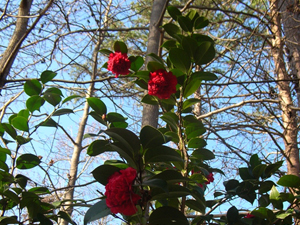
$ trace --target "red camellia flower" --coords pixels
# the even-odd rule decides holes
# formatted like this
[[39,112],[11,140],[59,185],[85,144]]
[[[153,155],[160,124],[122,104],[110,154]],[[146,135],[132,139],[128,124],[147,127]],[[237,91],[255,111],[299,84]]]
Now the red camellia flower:
[[245,218],[254,218],[255,216],[249,213],[248,214],[243,217]]
[[106,190],[105,194],[106,196],[106,205],[110,208],[112,213],[121,213],[127,216],[134,215],[137,211],[136,204],[141,197],[133,192],[132,185],[137,175],[137,171],[129,166],[127,169],[116,172],[109,177],[108,183],[105,188]]
[[156,96],[161,99],[166,99],[170,98],[171,94],[176,92],[177,78],[171,73],[173,72],[168,72],[163,69],[160,69],[154,72],[150,72],[150,78],[148,84],[148,94]]
[[126,53],[116,52],[114,53],[110,53],[108,63],[107,69],[113,73],[117,78],[120,74],[123,75],[127,75],[130,73],[129,69],[131,65],[131,63]]
[[208,181],[205,182],[205,184],[208,184],[214,181],[214,178],[212,173],[209,173],[206,178],[207,178]]

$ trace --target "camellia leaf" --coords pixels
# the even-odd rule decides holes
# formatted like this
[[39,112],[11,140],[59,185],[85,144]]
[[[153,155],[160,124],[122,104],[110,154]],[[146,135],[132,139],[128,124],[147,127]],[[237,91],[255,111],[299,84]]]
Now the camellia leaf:
[[195,46],[197,46],[197,42],[194,38],[188,37],[184,37],[182,40],[182,46],[183,48],[188,54],[190,58],[193,58],[195,54],[196,50]]
[[188,225],[189,223],[187,219],[184,214],[177,209],[173,207],[168,206],[164,206],[154,210],[151,214],[149,219],[149,223],[154,225]]
[[206,141],[204,139],[200,138],[192,138],[188,143],[188,147],[191,148],[201,148],[207,145]]
[[165,170],[160,173],[153,176],[154,177],[149,178],[149,180],[156,179],[160,179],[164,180],[168,182],[175,183],[187,181],[192,181],[189,178],[183,177],[181,173],[175,170],[172,170],[168,169],[170,170]]
[[37,80],[35,79],[31,79],[33,80],[29,80],[25,82],[24,86],[24,90],[27,95],[31,96],[35,95],[39,95],[41,93],[42,87],[41,83]]
[[208,41],[206,41],[202,43],[197,47],[196,52],[194,58],[197,65],[207,64],[209,62],[215,57],[215,51],[213,43]]
[[191,199],[187,200],[186,200],[185,204],[190,208],[197,211],[202,213],[203,215],[205,212],[205,204],[199,202]]
[[277,183],[277,184],[285,187],[298,188],[300,187],[300,178],[298,176],[289,174],[290,175],[285,175],[280,178]]
[[91,98],[87,98],[87,101],[89,105],[97,114],[102,115],[107,113],[107,109],[106,106],[103,101],[102,102],[99,98],[93,97],[89,97]]
[[28,132],[29,130],[28,123],[27,119],[21,116],[18,116],[13,119],[12,120],[12,125],[16,128],[22,131],[24,131]]
[[157,97],[147,94],[142,98],[141,102],[144,103],[152,105],[158,105],[159,103],[158,99],[157,98]]
[[166,192],[168,192],[168,185],[166,181],[162,179],[149,179],[151,180],[147,180],[142,183],[143,186],[155,187],[160,188]]
[[105,200],[102,200],[98,202],[91,207],[89,208],[84,217],[84,225],[86,225],[91,222],[97,220],[106,216],[110,214],[111,212],[110,208],[107,207],[106,202]]
[[28,119],[29,115],[29,110],[27,109],[22,109],[24,110],[20,110],[18,113],[18,116],[24,117],[24,118]]
[[39,111],[41,106],[44,104],[45,100],[41,97],[38,95],[32,95],[31,97],[27,99],[26,104],[27,109],[31,112],[35,112],[33,111],[37,110]]
[[97,141],[93,141],[89,146],[87,150],[87,154],[90,156],[96,156],[107,151],[111,151],[112,149],[110,145],[109,146],[109,141],[107,140],[95,140]]
[[153,53],[149,53],[151,54],[146,55],[150,57],[155,61],[163,65],[164,65],[164,63],[162,59],[162,58],[157,55]]
[[102,49],[98,51],[103,54],[108,56],[112,53],[114,53],[110,50],[106,49]]
[[195,76],[200,76],[198,77],[202,80],[209,81],[213,81],[218,79],[218,78],[215,74],[208,72],[197,72],[193,73],[194,75]]
[[167,140],[166,138],[161,132],[154,128],[150,126],[144,126],[141,131],[140,134],[140,139],[144,149],[150,148],[152,147],[159,146],[167,142]]
[[116,41],[114,44],[114,51],[116,52],[127,53],[128,51],[127,47],[125,43],[120,41]]
[[178,16],[181,16],[182,14],[178,8],[173,6],[168,6],[167,9],[167,11],[172,18],[176,21],[177,21]]
[[117,167],[112,165],[101,165],[92,171],[93,176],[95,179],[96,180],[103,185],[106,185],[108,182],[109,177],[115,173],[115,172],[120,171],[120,168]]
[[183,110],[186,109],[195,104],[201,102],[201,100],[200,99],[192,98],[190,99],[186,99],[188,100],[184,101],[183,106],[182,105]]
[[160,162],[175,161],[182,161],[180,154],[179,154],[173,149],[169,147],[165,146],[159,146],[157,147],[148,149],[145,154],[145,162],[148,163]]
[[62,93],[58,88],[50,88],[45,91],[43,96],[46,101],[52,105],[55,106],[59,104],[62,98],[61,99]]
[[78,95],[72,95],[70,96],[69,96],[62,101],[62,105],[63,104],[76,98],[84,98],[82,96]]
[[47,70],[43,72],[42,72],[41,76],[41,80],[43,84],[44,84],[52,80],[57,74],[58,73],[51,71]]
[[191,59],[183,49],[177,48],[171,48],[169,52],[169,58],[173,65],[178,69],[186,73],[190,70],[191,64]]
[[14,139],[16,139],[17,134],[15,129],[9,124],[5,123],[1,123],[2,128],[4,129],[6,133],[7,133]]
[[131,62],[131,64],[130,69],[136,72],[141,68],[144,63],[144,59],[140,56],[130,56],[129,59]]
[[147,68],[150,72],[154,72],[160,69],[164,69],[165,71],[165,69],[164,65],[159,62],[155,61],[150,61],[149,63],[148,61]]
[[59,116],[68,114],[73,113],[75,112],[71,109],[63,108],[65,109],[60,109],[56,111],[51,115],[54,116]]
[[264,219],[266,219],[270,222],[273,222],[276,217],[275,216],[273,212],[269,209],[265,207],[260,207],[256,209],[251,212],[251,214],[255,216],[256,217]]
[[193,24],[190,18],[182,16],[178,16],[177,19],[178,17],[178,22],[180,26],[182,29],[183,30],[186,32],[192,32],[193,30]]
[[19,156],[16,161],[16,167],[19,169],[30,169],[40,164],[41,161],[40,160],[36,155],[30,154],[24,154],[20,156]]
[[57,128],[57,123],[51,118],[50,118],[45,121],[40,123],[39,126],[53,127]]
[[239,214],[237,208],[234,206],[232,206],[227,212],[226,218],[227,217],[228,224],[234,224],[238,222],[239,220]]
[[205,27],[209,24],[209,20],[205,17],[199,17],[195,20],[194,24],[194,28],[197,29],[201,29]]
[[181,31],[180,29],[177,25],[170,23],[166,24],[163,27],[164,29],[167,33],[168,34],[172,37],[173,37],[177,39],[178,37],[178,33],[179,35]]
[[194,74],[192,74],[189,78],[188,82],[184,90],[184,94],[183,94],[185,98],[186,98],[193,94],[200,86],[201,82],[202,82],[201,77],[198,76]]

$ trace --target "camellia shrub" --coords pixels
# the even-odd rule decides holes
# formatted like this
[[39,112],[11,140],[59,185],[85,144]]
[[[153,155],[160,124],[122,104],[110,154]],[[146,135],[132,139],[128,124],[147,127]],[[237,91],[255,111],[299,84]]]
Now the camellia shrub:
[[[111,215],[127,224],[155,225],[238,224],[292,224],[299,215],[297,208],[300,183],[300,177],[278,173],[283,161],[267,164],[255,155],[251,156],[249,163],[239,169],[240,180],[232,179],[224,182],[224,191],[215,191],[212,199],[206,199],[205,194],[207,186],[214,182],[214,173],[224,174],[220,169],[211,167],[209,162],[215,158],[214,153],[206,148],[207,142],[202,138],[206,131],[204,124],[194,116],[193,106],[201,100],[192,97],[203,81],[207,82],[219,79],[215,74],[203,70],[202,66],[212,61],[215,56],[214,41],[208,36],[202,34],[201,30],[209,24],[207,19],[193,10],[184,15],[177,8],[169,6],[167,10],[174,22],[162,26],[169,38],[162,45],[166,57],[161,58],[154,54],[147,55],[151,59],[141,71],[145,59],[139,56],[128,56],[128,49],[124,42],[115,42],[113,51],[104,48],[100,52],[108,56],[108,62],[103,66],[119,79],[123,76],[130,78],[140,87],[149,91],[140,102],[148,104],[159,105],[162,113],[160,119],[164,125],[158,129],[150,126],[143,126],[138,134],[129,130],[123,116],[113,112],[108,113],[104,102],[94,96],[86,99],[92,110],[89,115],[107,128],[92,136],[97,138],[87,147],[87,154],[92,157],[108,152],[117,153],[118,157],[107,160],[93,170],[92,174],[95,180],[106,187],[104,196],[99,196],[99,201],[89,208],[84,217],[84,224]],[[57,74],[51,71],[44,71],[40,78],[26,81],[24,91],[29,97],[26,103],[27,108],[11,116],[8,123],[1,123],[0,135],[5,144],[13,141],[17,147],[10,167],[20,169],[31,169],[39,165],[41,161],[39,157],[33,154],[21,154],[17,151],[21,146],[31,141],[32,132],[41,127],[59,127],[52,117],[72,113],[71,109],[60,108],[65,103],[80,96],[73,95],[63,99],[61,90],[53,87],[46,89],[44,84],[51,81]],[[21,174],[16,174],[6,163],[6,158],[11,156],[11,150],[6,146],[0,148],[0,205],[2,212],[0,224],[51,224],[61,218],[71,223],[76,224],[66,212],[58,210],[63,202],[47,203],[41,200],[50,193],[50,189],[43,187],[28,188],[27,183],[31,179]],[[250,211],[242,213],[234,206],[230,207],[225,215],[217,218],[212,215],[218,207],[238,197],[254,205]],[[28,125],[33,112],[38,111],[45,101],[57,107],[43,121],[32,128]],[[28,218],[24,221],[12,212],[27,209]],[[276,188],[279,186],[286,187],[291,191]]]

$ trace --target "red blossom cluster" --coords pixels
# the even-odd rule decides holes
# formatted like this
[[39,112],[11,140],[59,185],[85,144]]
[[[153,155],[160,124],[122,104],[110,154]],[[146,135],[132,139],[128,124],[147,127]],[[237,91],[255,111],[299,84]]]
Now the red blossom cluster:
[[248,214],[243,217],[245,218],[254,218],[255,216],[249,213]]
[[127,169],[116,172],[108,178],[108,182],[105,188],[106,190],[105,194],[106,198],[106,205],[110,208],[112,213],[121,213],[127,216],[134,215],[137,211],[136,204],[141,197],[134,193],[132,185],[137,175],[137,171],[129,166]]
[[116,52],[114,53],[110,53],[108,62],[107,69],[113,73],[113,75],[114,73],[116,78],[120,75],[127,75],[130,73],[129,68],[130,70],[131,63],[126,53]]
[[[206,177],[207,181],[206,180],[205,184],[209,184],[214,181],[213,173],[210,172]],[[203,187],[203,185],[199,183],[198,185],[199,187]],[[194,170],[192,170],[191,172],[192,176],[194,174]]]

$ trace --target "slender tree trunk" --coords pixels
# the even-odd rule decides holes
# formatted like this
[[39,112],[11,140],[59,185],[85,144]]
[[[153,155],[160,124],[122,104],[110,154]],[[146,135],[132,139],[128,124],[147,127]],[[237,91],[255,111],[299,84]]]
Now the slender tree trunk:
[[28,22],[29,18],[25,16],[29,16],[32,3],[33,0],[22,0],[19,6],[18,17],[16,22],[16,26],[13,34],[11,38],[8,46],[0,59],[0,92],[1,94],[1,90],[5,84],[7,75],[8,75],[14,61],[21,46],[21,44],[20,43],[19,48],[15,49],[18,43],[25,34],[26,34],[27,30]]
[[[279,98],[282,111],[282,118],[284,131],[283,133],[285,148],[285,153],[287,160],[287,164],[288,174],[299,176],[299,150],[297,144],[297,129],[296,114],[295,110],[294,110],[289,107],[294,105],[292,100],[291,93],[290,81],[278,81]],[[278,5],[279,1],[275,0],[271,0],[270,3],[271,8],[272,26],[272,31],[274,35],[274,39],[272,41],[272,55],[274,60],[275,66],[275,71],[278,80],[289,80],[290,78],[287,73],[284,60],[283,47],[283,43],[280,16],[278,12]]]
[[[160,27],[162,23],[163,16],[168,2],[168,0],[154,0],[153,2],[152,11],[150,19],[149,34],[148,38],[147,53],[148,54],[152,53],[159,54],[159,51],[161,43],[160,42],[162,33]],[[153,105],[143,104],[142,125],[142,126],[149,125],[154,126],[152,127],[157,127],[158,123],[158,116],[159,110],[157,105]],[[146,65],[149,60],[148,56],[146,61]],[[147,94],[147,91],[144,93]]]

